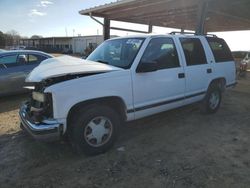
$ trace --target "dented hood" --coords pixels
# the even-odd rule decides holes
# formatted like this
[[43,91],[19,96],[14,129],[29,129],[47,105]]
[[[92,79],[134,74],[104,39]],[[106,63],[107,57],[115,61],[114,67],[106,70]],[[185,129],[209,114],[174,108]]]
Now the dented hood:
[[54,58],[48,59],[44,61],[29,74],[26,79],[26,82],[39,82],[46,79],[51,78],[67,75],[81,74],[85,74],[107,72],[121,70],[123,69],[119,68],[113,66],[100,63],[81,59],[69,56],[61,56]]

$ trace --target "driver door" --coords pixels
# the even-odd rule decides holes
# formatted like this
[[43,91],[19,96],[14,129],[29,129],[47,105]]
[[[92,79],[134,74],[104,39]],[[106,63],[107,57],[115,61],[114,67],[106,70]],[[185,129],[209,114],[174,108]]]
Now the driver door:
[[134,105],[135,119],[141,118],[146,116],[177,107],[182,105],[184,100],[185,94],[185,76],[183,66],[182,68],[179,55],[177,52],[175,43],[173,39],[169,37],[159,37],[151,39],[141,59],[139,65],[143,63],[152,62],[157,62],[157,70],[150,72],[136,72],[132,73],[133,81],[134,101]]

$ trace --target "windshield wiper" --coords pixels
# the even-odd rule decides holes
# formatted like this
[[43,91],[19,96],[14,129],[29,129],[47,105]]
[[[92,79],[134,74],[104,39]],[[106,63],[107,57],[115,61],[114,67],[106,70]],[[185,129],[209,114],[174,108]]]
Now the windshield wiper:
[[102,60],[96,60],[94,61],[99,62],[105,64],[109,64],[109,62]]

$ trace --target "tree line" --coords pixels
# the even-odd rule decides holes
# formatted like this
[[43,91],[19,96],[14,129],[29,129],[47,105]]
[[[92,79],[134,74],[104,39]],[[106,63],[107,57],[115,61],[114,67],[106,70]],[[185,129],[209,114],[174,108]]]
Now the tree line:
[[0,31],[0,48],[4,48],[8,46],[15,46],[19,44],[19,39],[20,41],[21,37],[17,31],[13,30],[9,31],[6,33],[2,33],[4,32]]
[[[0,48],[5,49],[3,48],[10,47],[19,46],[20,39],[26,39],[29,37],[20,36],[20,35],[17,31],[13,30],[12,30],[10,31],[9,31],[5,33],[1,31],[0,32]],[[43,36],[39,35],[34,35],[29,38],[31,39],[36,39],[43,38]]]

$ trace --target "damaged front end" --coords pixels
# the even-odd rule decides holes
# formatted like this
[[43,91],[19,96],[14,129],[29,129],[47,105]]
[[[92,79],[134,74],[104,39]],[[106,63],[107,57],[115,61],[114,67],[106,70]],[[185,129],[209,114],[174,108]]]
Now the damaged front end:
[[78,79],[83,77],[92,76],[99,74],[104,74],[113,71],[119,71],[123,69],[101,63],[66,56],[62,56],[60,57],[52,58],[44,61],[38,66],[30,72],[26,79],[26,83],[29,85],[28,88],[32,89],[32,93],[30,99],[21,106],[19,114],[21,121],[21,126],[26,130],[34,137],[38,139],[56,139],[60,137],[66,130],[66,118],[57,119],[54,117],[55,105],[53,108],[53,100],[55,100],[55,94],[46,92],[46,89],[54,85],[71,80]]
[[35,138],[41,140],[47,141],[58,140],[62,136],[63,132],[63,124],[54,119],[53,118],[53,103],[52,94],[50,93],[44,93],[44,91],[45,87],[43,82],[39,83],[36,83],[30,98],[28,101],[24,102],[20,108],[19,114],[21,122],[21,128],[23,128]]
[[46,88],[59,83],[62,82],[74,79],[82,78],[82,77],[94,75],[99,74],[105,72],[100,72],[98,73],[93,73],[71,74],[54,77],[49,78],[45,79],[40,82],[34,82],[36,83],[29,82],[27,88],[32,89],[32,92],[29,100],[24,103],[21,107],[19,113],[21,121],[21,127],[28,131],[31,135],[37,139],[42,140],[58,140],[64,134],[63,124],[54,119],[53,106],[53,98],[52,93],[45,93]]

